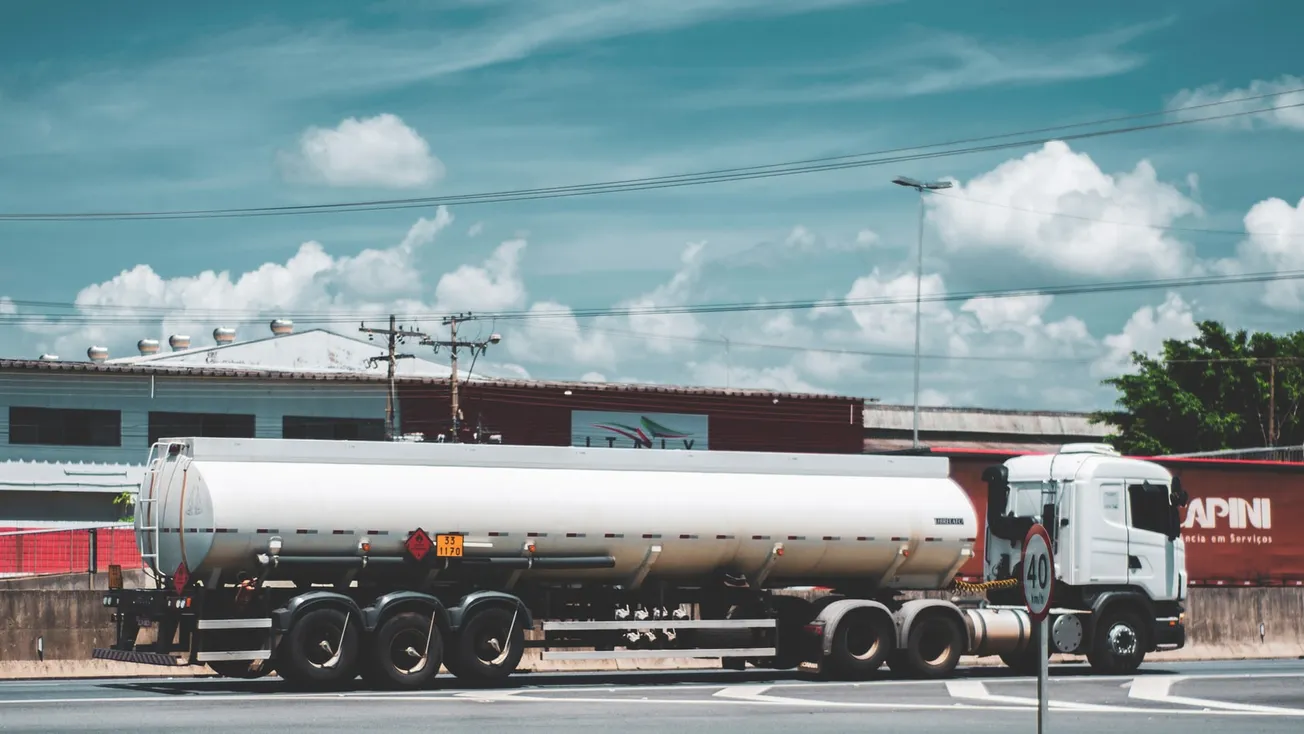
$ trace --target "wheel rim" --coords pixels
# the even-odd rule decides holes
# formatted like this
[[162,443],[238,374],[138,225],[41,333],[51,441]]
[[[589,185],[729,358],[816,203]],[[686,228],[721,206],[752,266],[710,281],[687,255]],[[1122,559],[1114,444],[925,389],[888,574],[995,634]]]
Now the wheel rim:
[[845,644],[849,655],[856,660],[870,660],[878,655],[881,647],[881,640],[877,631],[871,623],[865,622],[852,625],[848,630]]
[[1119,623],[1111,627],[1107,636],[1111,652],[1119,657],[1129,657],[1135,654],[1138,646],[1137,634],[1131,627],[1125,624]]
[[330,623],[323,623],[314,627],[306,642],[304,657],[311,666],[318,669],[327,669],[338,656],[342,635],[342,628],[338,625]]
[[389,661],[397,672],[407,675],[417,674],[425,670],[429,663],[429,646],[431,641],[419,630],[412,629],[401,631],[392,638],[389,645]]
[[944,663],[951,655],[954,644],[952,638],[950,626],[940,622],[934,622],[925,629],[918,646],[920,658],[929,666],[938,666]]
[[500,630],[491,628],[478,631],[473,638],[473,649],[476,656],[481,662],[493,666],[498,666],[504,661],[509,653],[509,646],[510,636],[507,629]]

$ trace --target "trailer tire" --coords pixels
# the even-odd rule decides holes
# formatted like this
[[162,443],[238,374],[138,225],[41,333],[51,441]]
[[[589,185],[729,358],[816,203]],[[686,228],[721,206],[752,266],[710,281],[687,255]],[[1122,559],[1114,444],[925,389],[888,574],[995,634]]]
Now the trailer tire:
[[1144,660],[1146,649],[1146,638],[1140,615],[1129,609],[1107,610],[1095,628],[1087,661],[1097,673],[1105,675],[1126,675],[1135,672]]
[[[359,647],[359,628],[349,620],[344,612],[335,608],[323,607],[309,611],[294,621],[284,638],[276,666],[283,679],[292,684],[320,688],[330,688],[346,684],[356,678]],[[322,667],[333,660],[333,667]]]
[[262,661],[263,665],[257,669],[253,669],[253,663],[257,661],[245,660],[231,661],[211,661],[204,663],[220,677],[247,680],[262,678],[272,672],[268,661]]
[[[371,638],[363,668],[365,678],[375,686],[394,689],[412,689],[421,687],[438,673],[443,657],[443,639],[438,623],[431,627],[431,618],[415,612],[406,612],[392,616],[380,626]],[[423,652],[410,667],[402,667],[411,660],[413,651]]]
[[876,672],[894,651],[895,627],[891,620],[883,614],[867,610],[856,610],[845,615],[838,622],[831,641],[832,650],[826,660],[830,670],[839,679],[864,680]]
[[[501,682],[514,673],[524,653],[524,631],[517,623],[517,617],[512,610],[499,606],[494,606],[481,609],[468,619],[451,641],[448,651],[448,669],[463,681],[473,684],[491,684]],[[485,655],[497,655],[486,659]],[[506,655],[501,654],[505,647]]]
[[959,621],[950,614],[940,611],[932,611],[916,618],[910,626],[905,646],[895,651],[889,658],[889,665],[893,671],[913,678],[936,679],[949,675],[956,667],[966,648],[966,634]]

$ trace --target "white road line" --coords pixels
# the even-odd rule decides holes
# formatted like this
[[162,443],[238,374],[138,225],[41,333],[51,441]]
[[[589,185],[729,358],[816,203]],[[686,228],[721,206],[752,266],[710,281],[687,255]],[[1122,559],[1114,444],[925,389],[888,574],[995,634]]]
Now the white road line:
[[741,685],[724,688],[712,694],[714,697],[739,700],[765,701],[764,693],[775,686],[768,684],[759,684],[755,685]]
[[[980,700],[1001,703],[1015,704],[1031,707],[1038,706],[1038,700],[1034,698],[993,694],[988,691],[984,682],[973,680],[963,680],[961,681],[947,681],[946,686],[949,694],[954,698]],[[1047,702],[1050,708],[1073,710],[1098,711],[1114,712],[1118,707],[1056,700],[1051,699]]]
[[1129,698],[1169,704],[1247,713],[1289,716],[1304,716],[1304,709],[1297,709],[1218,701],[1209,699],[1175,696],[1170,693],[1171,687],[1177,682],[1189,679],[1185,676],[1152,676],[1135,679],[1129,689]]

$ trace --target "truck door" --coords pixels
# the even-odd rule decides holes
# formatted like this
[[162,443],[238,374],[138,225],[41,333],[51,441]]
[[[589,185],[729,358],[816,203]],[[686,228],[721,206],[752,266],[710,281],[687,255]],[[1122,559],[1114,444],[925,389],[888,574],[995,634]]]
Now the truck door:
[[1082,570],[1088,584],[1123,584],[1127,582],[1128,529],[1125,507],[1123,482],[1103,480],[1094,493],[1085,492],[1079,493],[1079,505],[1083,510],[1075,520],[1079,525],[1078,546],[1089,552],[1089,567]]
[[1171,600],[1177,597],[1175,542],[1168,537],[1170,518],[1169,488],[1166,484],[1141,481],[1129,481],[1127,485],[1128,535],[1128,583],[1141,587],[1155,600]]

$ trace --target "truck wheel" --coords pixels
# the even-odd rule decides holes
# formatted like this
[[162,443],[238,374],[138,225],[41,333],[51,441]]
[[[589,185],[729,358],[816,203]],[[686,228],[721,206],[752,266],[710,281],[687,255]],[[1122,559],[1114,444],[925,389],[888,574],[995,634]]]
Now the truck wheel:
[[205,664],[220,677],[248,680],[258,679],[267,675],[271,672],[270,661],[262,661],[262,667],[254,669],[253,664],[260,661],[242,660],[238,661],[210,661]]
[[1106,675],[1125,675],[1134,672],[1142,663],[1146,652],[1144,631],[1139,616],[1128,610],[1108,611],[1096,627],[1087,657],[1092,668],[1098,673]]
[[462,629],[453,638],[449,647],[450,671],[468,683],[481,684],[502,682],[516,670],[524,651],[524,631],[519,625],[519,617],[510,610],[500,607],[491,607],[479,611],[463,624]]
[[431,618],[417,613],[409,612],[395,615],[381,625],[372,638],[364,668],[364,677],[376,685],[388,688],[419,688],[437,674],[443,658],[443,641],[438,625],[430,626]]
[[834,631],[831,652],[827,659],[830,670],[836,677],[854,680],[866,679],[880,668],[894,649],[895,628],[891,620],[880,614],[854,611],[842,617]]
[[356,677],[359,641],[358,628],[349,622],[344,612],[331,608],[321,608],[307,612],[293,623],[283,642],[283,653],[278,656],[277,668],[287,682],[319,688],[332,687],[347,683]]
[[914,678],[935,679],[947,676],[955,669],[966,647],[965,633],[956,619],[944,613],[931,613],[915,619],[910,629],[905,647],[896,651],[889,659],[889,664],[894,671]]

